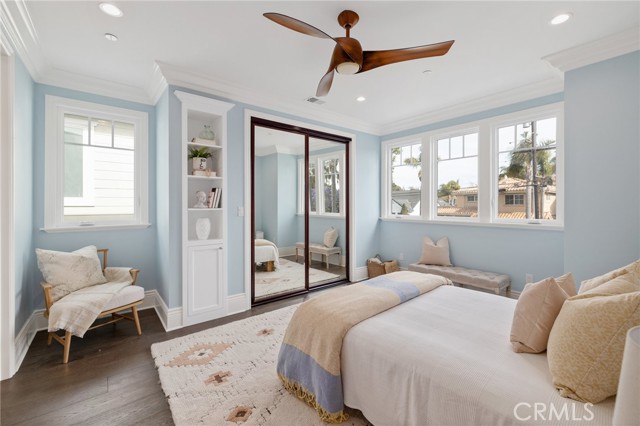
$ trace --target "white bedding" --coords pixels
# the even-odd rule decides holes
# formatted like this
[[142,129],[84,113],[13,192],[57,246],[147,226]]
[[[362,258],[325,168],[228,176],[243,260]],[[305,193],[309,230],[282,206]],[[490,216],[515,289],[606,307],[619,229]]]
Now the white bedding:
[[255,248],[255,263],[260,264],[269,261],[274,261],[275,266],[278,267],[279,265],[279,253],[277,247],[271,242],[267,240],[260,240],[256,239]]
[[451,286],[442,286],[430,292],[364,321],[352,328],[343,339],[341,366],[345,405],[359,409],[376,426],[518,425],[522,424],[603,426],[611,424],[614,397],[586,409],[583,403],[560,397],[553,387],[545,354],[519,354],[512,351],[509,340],[511,322],[516,301],[494,295]]

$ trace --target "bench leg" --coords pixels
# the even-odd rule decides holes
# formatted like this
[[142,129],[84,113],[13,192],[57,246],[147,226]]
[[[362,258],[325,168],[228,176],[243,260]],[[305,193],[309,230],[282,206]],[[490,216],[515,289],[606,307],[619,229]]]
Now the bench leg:
[[71,332],[67,331],[65,332],[64,343],[63,362],[64,364],[68,363],[70,350],[70,347],[72,336]]
[[297,264],[298,260],[298,255],[299,251],[297,250],[299,250],[297,246],[296,248],[296,255],[295,260]]

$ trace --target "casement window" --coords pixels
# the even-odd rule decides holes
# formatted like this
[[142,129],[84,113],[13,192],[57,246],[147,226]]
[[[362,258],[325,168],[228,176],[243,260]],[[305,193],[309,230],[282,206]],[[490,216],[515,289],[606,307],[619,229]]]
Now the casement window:
[[141,227],[148,226],[148,166],[148,120],[147,113],[52,96],[46,96],[45,141],[45,231],[95,229],[106,228],[111,230],[114,226]]
[[[309,156],[309,211],[310,215],[339,216],[344,215],[344,199],[345,195],[343,189],[344,184],[343,180],[344,160],[345,162],[344,152],[338,153],[330,153],[318,156]],[[304,169],[304,158],[298,159],[298,213],[303,215],[305,206],[304,181],[305,176]]]
[[562,226],[563,200],[562,169],[562,103],[559,103],[425,133],[383,142],[381,206],[382,218],[407,219],[426,221],[469,222],[480,224],[504,224],[528,226],[546,225],[555,227]]

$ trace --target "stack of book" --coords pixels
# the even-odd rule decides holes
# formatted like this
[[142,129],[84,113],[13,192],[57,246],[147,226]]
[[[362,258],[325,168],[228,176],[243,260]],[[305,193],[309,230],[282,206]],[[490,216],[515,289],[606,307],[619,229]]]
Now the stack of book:
[[211,208],[220,208],[221,204],[221,194],[222,188],[212,188],[208,196],[208,207]]

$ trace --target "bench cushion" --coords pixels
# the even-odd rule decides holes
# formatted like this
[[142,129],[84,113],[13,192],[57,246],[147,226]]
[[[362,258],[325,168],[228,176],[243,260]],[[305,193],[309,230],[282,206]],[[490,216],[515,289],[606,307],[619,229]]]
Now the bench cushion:
[[[309,243],[309,251],[313,253],[324,254],[328,254],[328,255],[341,253],[341,248],[337,246],[331,247],[327,247],[321,243]],[[296,245],[296,249],[304,249],[304,243],[299,241]]]
[[446,277],[458,284],[468,285],[491,290],[501,290],[510,287],[510,277],[506,275],[454,266],[422,265],[424,264],[410,264],[408,270],[418,272],[429,273]]

